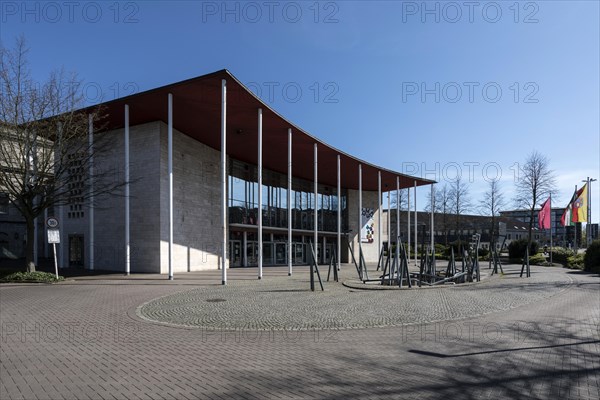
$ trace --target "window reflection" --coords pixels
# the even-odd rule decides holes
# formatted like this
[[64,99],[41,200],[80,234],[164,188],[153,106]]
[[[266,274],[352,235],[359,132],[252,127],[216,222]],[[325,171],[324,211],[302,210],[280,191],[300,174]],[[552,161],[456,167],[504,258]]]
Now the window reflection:
[[[292,213],[292,229],[314,230],[314,213],[316,208],[318,215],[317,219],[318,223],[317,230],[329,232],[337,232],[337,219],[338,201],[336,189],[323,185],[318,185],[318,194],[315,200],[313,183],[302,179],[293,178],[292,183],[291,203]],[[229,191],[228,195],[229,215],[229,223],[256,225],[258,216],[258,198],[257,167],[235,160],[230,160]],[[287,199],[287,175],[263,169],[262,206],[263,226],[270,227],[287,228],[288,224]],[[347,191],[342,188],[341,197],[342,223],[342,231],[347,231]]]

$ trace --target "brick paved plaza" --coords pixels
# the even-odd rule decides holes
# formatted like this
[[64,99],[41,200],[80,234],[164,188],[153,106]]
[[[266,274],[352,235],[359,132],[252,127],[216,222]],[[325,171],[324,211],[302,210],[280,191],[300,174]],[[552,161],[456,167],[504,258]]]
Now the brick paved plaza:
[[307,267],[296,267],[293,278],[287,277],[287,268],[266,268],[263,281],[256,280],[256,268],[230,270],[230,285],[221,287],[219,271],[178,274],[171,283],[158,275],[112,275],[71,279],[64,283],[51,285],[0,284],[0,321],[2,330],[0,360],[0,399],[130,399],[263,398],[422,398],[475,399],[522,398],[545,399],[600,399],[600,280],[598,276],[557,268],[532,267],[532,278],[518,278],[519,266],[505,266],[505,276],[486,276],[482,283],[451,287],[404,290],[362,290],[344,286],[341,282],[355,277],[354,266],[344,264],[340,283],[326,282],[325,292],[309,292]]

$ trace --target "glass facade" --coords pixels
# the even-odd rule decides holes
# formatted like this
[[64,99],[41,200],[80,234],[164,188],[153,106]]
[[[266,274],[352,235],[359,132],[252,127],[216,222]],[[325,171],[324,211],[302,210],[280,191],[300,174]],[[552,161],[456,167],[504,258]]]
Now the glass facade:
[[[302,231],[313,231],[315,209],[317,213],[317,230],[321,233],[317,247],[317,258],[320,263],[328,263],[336,245],[337,221],[337,209],[341,207],[342,222],[341,227],[342,233],[348,230],[347,190],[342,189],[340,203],[338,206],[337,189],[318,184],[318,193],[315,199],[313,182],[293,178],[292,183],[291,203],[293,236],[292,241],[292,264],[307,264],[312,258],[311,244],[314,233]],[[258,215],[258,191],[257,166],[230,159],[228,189],[229,224],[239,224],[239,227],[230,227],[230,257],[231,266],[252,266],[258,264],[258,244],[257,231],[248,226],[256,226]],[[281,229],[288,229],[287,175],[263,169],[262,201],[263,241],[263,265],[286,265],[288,260],[288,240],[287,233],[281,233]],[[325,244],[325,252],[321,251]]]
[[[325,232],[337,232],[337,212],[338,208],[337,189],[322,185],[318,185],[318,194],[316,200],[314,195],[313,182],[293,178],[292,183],[291,205],[292,211],[292,229],[297,230],[314,230],[314,210],[318,213],[317,230]],[[257,225],[258,209],[258,190],[257,167],[237,161],[231,159],[230,164],[228,208],[229,206],[229,224]],[[287,176],[279,173],[263,170],[262,201],[262,209],[263,227],[288,228],[287,193]],[[347,231],[347,191],[342,188],[341,199],[342,221],[342,232]]]

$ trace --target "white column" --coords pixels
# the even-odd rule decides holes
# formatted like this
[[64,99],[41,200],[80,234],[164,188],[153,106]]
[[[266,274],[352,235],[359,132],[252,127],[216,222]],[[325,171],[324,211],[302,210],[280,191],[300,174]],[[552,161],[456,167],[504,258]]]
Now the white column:
[[170,92],[168,95],[168,166],[169,188],[168,196],[169,218],[169,233],[168,256],[168,279],[173,281],[173,97]]
[[226,80],[223,78],[221,92],[222,97],[221,102],[221,158],[220,162],[221,176],[221,245],[221,263],[222,285],[227,285],[227,180],[226,159],[227,155],[226,150],[226,127],[227,93]]
[[258,110],[258,214],[257,218],[258,226],[258,279],[262,279],[263,271],[263,224],[262,217],[263,219],[262,198],[262,152],[263,148],[262,143],[262,110],[260,107]]
[[432,184],[431,187],[431,213],[430,234],[430,238],[432,251],[434,251],[435,253],[434,242],[434,220],[435,200],[435,193],[434,184]]
[[378,203],[377,207],[378,217],[378,254],[381,250],[381,245],[382,225],[382,200],[381,179],[381,173],[382,172],[378,171]]
[[396,189],[397,200],[396,209],[396,233],[397,249],[399,244],[398,239],[400,227],[400,180],[398,176],[397,175],[396,184],[397,182]]
[[341,206],[342,208],[341,201],[341,159],[340,155],[337,155],[337,205],[338,203],[337,212],[337,265],[338,271],[340,270],[341,260]]
[[89,236],[88,267],[90,270],[94,270],[94,260],[95,256],[94,252],[95,240],[94,236],[95,232],[94,225],[94,173],[93,132],[93,114],[88,114],[88,139],[89,175],[89,185],[90,189],[89,194],[89,212],[88,216],[89,220]]
[[414,254],[415,266],[417,266],[418,244],[418,231],[417,210],[417,184],[415,180],[414,183],[414,236],[415,250]]
[[410,218],[411,219],[410,198],[410,187],[408,187],[407,190],[407,252],[406,250],[407,256],[407,262],[408,264],[410,260],[411,248],[411,234],[410,230],[411,224]]
[[318,263],[318,229],[317,231],[318,225],[318,166],[317,149],[317,145],[315,142],[314,147],[314,213],[313,217],[314,223],[314,238],[313,242],[315,255],[315,262]]
[[130,187],[129,183],[130,179],[129,172],[130,163],[129,144],[129,107],[126,103],[124,111],[125,115],[125,139],[124,137],[125,145],[125,193],[125,271],[126,275],[130,275]]
[[362,248],[362,242],[361,238],[362,230],[362,166],[363,165],[359,164],[358,169],[359,176],[358,203],[358,239],[359,255],[358,253],[359,262],[360,264],[360,251]]
[[391,248],[392,235],[391,232],[391,191],[387,191],[387,201],[388,199],[387,206],[387,212],[388,210],[387,218],[387,222],[388,242],[388,249]]
[[292,129],[288,127],[288,181],[287,200],[288,222],[288,276],[292,276],[292,254],[293,256],[292,247],[292,213],[291,204],[292,182]]
[[247,257],[248,256],[247,251],[247,233],[245,230],[242,235],[242,249],[243,261],[242,265],[243,267],[247,267],[248,266]]

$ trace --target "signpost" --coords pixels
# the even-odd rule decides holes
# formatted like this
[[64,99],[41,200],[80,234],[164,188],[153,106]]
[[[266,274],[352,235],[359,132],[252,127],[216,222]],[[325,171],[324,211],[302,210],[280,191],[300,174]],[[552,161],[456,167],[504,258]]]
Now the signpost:
[[58,273],[58,269],[56,247],[56,243],[60,243],[60,232],[58,228],[59,222],[57,218],[53,217],[49,217],[46,221],[47,231],[47,237],[48,243],[53,245],[54,258],[55,268],[55,273],[57,280],[59,276]]

